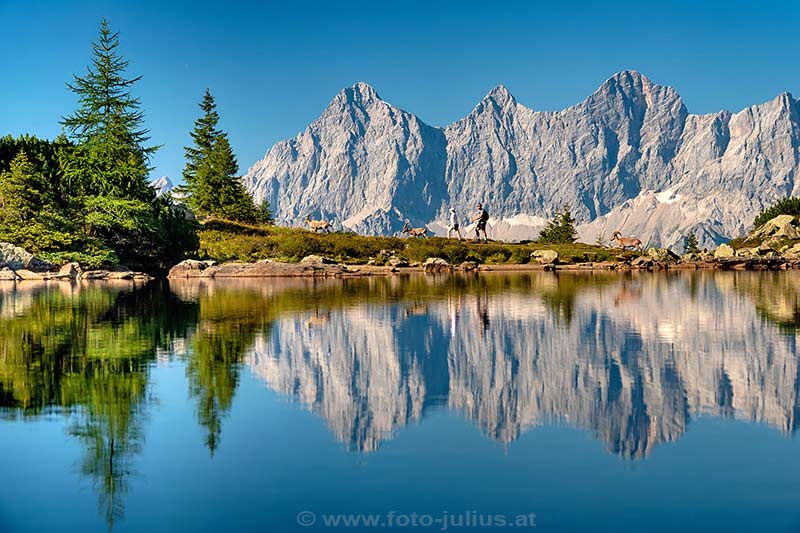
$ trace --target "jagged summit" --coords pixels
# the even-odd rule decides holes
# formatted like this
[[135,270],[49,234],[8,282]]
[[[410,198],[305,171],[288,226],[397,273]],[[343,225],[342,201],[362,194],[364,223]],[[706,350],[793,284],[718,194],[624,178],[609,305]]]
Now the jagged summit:
[[265,198],[276,208],[276,220],[288,225],[309,214],[339,220],[345,228],[368,234],[390,234],[399,230],[403,220],[439,231],[449,206],[469,206],[481,198],[494,218],[492,239],[535,239],[542,224],[561,206],[570,205],[580,225],[578,234],[589,243],[599,234],[620,230],[655,245],[680,247],[687,232],[694,231],[704,247],[745,232],[757,212],[781,197],[800,194],[800,105],[788,92],[737,113],[690,114],[674,88],[658,84],[634,69],[615,73],[583,101],[558,112],[535,111],[518,103],[502,84],[492,89],[467,116],[442,128],[430,127],[410,113],[382,101],[373,87],[362,82],[341,91],[321,117],[295,138],[277,144],[242,178],[258,202]]
[[365,82],[358,82],[352,86],[341,90],[334,102],[338,100],[341,103],[366,105],[378,101],[382,101],[376,90],[372,86]]
[[507,88],[503,85],[499,84],[489,91],[483,100],[492,100],[502,107],[510,103],[512,104],[516,102],[515,98],[513,96]]

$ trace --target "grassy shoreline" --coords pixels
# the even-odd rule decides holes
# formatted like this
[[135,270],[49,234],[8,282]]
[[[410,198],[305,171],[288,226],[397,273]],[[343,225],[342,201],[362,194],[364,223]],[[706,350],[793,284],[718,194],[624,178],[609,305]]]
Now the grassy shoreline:
[[220,261],[254,262],[265,259],[294,263],[309,255],[321,255],[345,264],[364,264],[371,260],[380,265],[386,257],[381,251],[394,251],[397,256],[410,262],[421,262],[430,257],[440,257],[453,264],[469,261],[485,264],[528,264],[532,251],[547,249],[557,251],[561,262],[574,263],[614,259],[617,252],[600,246],[580,243],[556,245],[531,242],[513,243],[492,242],[480,243],[435,237],[425,239],[401,237],[365,236],[345,232],[315,233],[304,229],[273,226],[253,226],[221,220],[207,221],[199,231],[200,244],[198,258]]

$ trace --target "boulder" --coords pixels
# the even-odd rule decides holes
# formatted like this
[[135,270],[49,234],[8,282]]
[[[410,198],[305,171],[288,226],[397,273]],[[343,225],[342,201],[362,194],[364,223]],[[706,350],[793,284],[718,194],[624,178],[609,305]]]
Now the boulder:
[[81,274],[80,277],[81,280],[105,280],[109,278],[109,271],[105,270],[95,270],[93,271],[86,271]]
[[59,270],[57,276],[60,278],[73,280],[78,279],[83,271],[79,263],[75,262],[64,264]]
[[675,263],[680,259],[678,255],[666,248],[651,248],[647,250],[648,257],[649,257],[655,261],[661,263]]
[[45,279],[44,274],[32,271],[27,269],[19,269],[15,271],[18,278],[25,281],[41,281]]
[[8,267],[13,270],[17,270],[24,269],[33,272],[46,272],[53,268],[53,265],[34,256],[34,255],[22,248],[9,243],[0,243],[0,265]]
[[7,267],[2,267],[4,268],[0,268],[0,281],[15,281],[19,279],[14,271]]
[[401,267],[408,267],[409,263],[405,260],[395,255],[393,255],[387,259],[385,264],[392,267],[396,268]]
[[762,256],[773,257],[779,254],[777,251],[769,245],[765,243],[763,243],[755,250],[757,255]]
[[796,259],[800,258],[800,242],[791,246],[784,246],[781,251],[782,256],[787,259]]
[[721,244],[714,252],[714,258],[718,259],[721,258],[731,258],[735,256],[735,252],[731,246],[727,244]]
[[303,258],[300,262],[300,264],[309,265],[317,265],[336,264],[336,262],[328,258],[322,256],[316,255],[310,255]]
[[122,271],[116,270],[118,271],[112,271],[108,272],[107,279],[116,280],[133,280],[136,274],[130,270],[126,271]]
[[556,251],[548,249],[544,249],[540,250],[535,250],[530,254],[531,260],[539,264],[556,264],[558,261],[558,254]]
[[200,273],[209,268],[217,265],[216,261],[206,260],[208,261],[203,261],[187,259],[179,263],[171,268],[168,274],[168,277],[173,278],[180,278],[199,277]]
[[451,268],[450,264],[445,260],[441,258],[435,257],[429,257],[423,264],[423,270],[428,273],[445,272],[449,272]]
[[641,256],[637,257],[631,261],[631,266],[635,268],[642,268],[640,269],[648,268],[653,266],[655,261],[651,257],[647,256]]
[[735,251],[735,257],[753,257],[758,255],[758,248],[753,248],[743,247]]
[[461,263],[459,267],[462,271],[467,272],[472,272],[477,270],[478,268],[478,263],[477,263],[473,261],[465,261]]
[[780,215],[763,224],[757,228],[748,236],[748,240],[776,238],[789,239],[796,239],[800,238],[800,231],[795,223],[795,217],[791,215]]

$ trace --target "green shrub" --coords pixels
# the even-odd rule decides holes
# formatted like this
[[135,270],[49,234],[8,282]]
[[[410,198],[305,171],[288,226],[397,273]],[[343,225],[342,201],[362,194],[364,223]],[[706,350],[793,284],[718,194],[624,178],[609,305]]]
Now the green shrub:
[[800,198],[794,197],[790,197],[779,200],[777,203],[770,207],[761,211],[754,221],[754,227],[757,228],[773,218],[777,216],[786,214],[794,216],[800,216]]

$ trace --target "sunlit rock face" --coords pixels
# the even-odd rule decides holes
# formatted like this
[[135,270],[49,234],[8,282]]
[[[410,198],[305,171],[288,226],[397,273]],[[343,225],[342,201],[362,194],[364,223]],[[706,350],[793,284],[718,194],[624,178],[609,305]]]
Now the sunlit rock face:
[[474,422],[483,434],[501,443],[511,443],[532,426],[561,423],[589,430],[611,453],[630,458],[646,457],[658,444],[680,439],[693,416],[705,414],[765,423],[788,435],[796,430],[798,369],[795,338],[764,319],[763,299],[774,290],[800,286],[796,279],[770,285],[769,279],[731,273],[687,276],[640,276],[600,279],[536,276],[527,287],[504,291],[454,290],[445,296],[409,302],[364,304],[340,309],[279,317],[268,336],[259,338],[247,361],[254,372],[278,392],[289,395],[326,419],[336,437],[351,449],[369,452],[407,423],[420,419],[429,405],[444,405]]
[[656,84],[636,71],[624,71],[614,75],[584,101],[561,111],[536,111],[517,102],[503,85],[492,89],[467,116],[443,128],[430,127],[413,115],[382,100],[371,86],[361,83],[340,92],[317,120],[295,138],[275,144],[244,176],[244,183],[258,201],[268,199],[281,224],[299,225],[307,214],[334,220],[336,225],[362,233],[387,234],[397,232],[405,219],[444,235],[448,208],[454,205],[465,222],[479,201],[486,204],[492,217],[489,230],[493,239],[517,240],[535,237],[549,216],[566,204],[571,206],[578,220],[580,238],[591,243],[600,232],[607,237],[616,230],[635,235],[654,246],[680,246],[687,231],[694,230],[704,247],[743,233],[761,208],[798,191],[796,176],[800,157],[800,124],[797,101],[787,92],[770,101],[735,113],[724,111],[707,115],[690,115],[676,90]]

